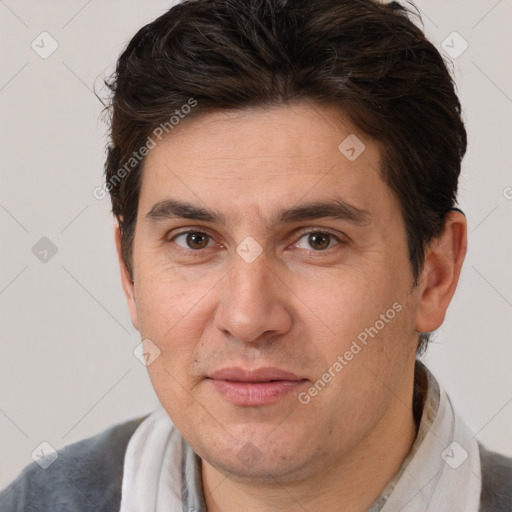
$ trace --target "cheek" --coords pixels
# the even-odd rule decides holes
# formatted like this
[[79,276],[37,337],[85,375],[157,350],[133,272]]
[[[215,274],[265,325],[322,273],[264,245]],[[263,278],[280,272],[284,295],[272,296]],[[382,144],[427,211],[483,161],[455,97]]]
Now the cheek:
[[168,411],[176,411],[176,404],[180,404],[180,411],[192,406],[190,392],[195,383],[189,373],[197,358],[198,342],[202,337],[209,313],[204,310],[206,302],[200,300],[204,293],[199,287],[189,287],[185,290],[175,282],[162,279],[146,281],[144,288],[139,291],[137,307],[142,339],[149,338],[156,346],[159,353],[154,362],[146,368],[158,397]]
[[340,345],[348,342],[360,332],[371,326],[390,308],[400,295],[394,291],[402,287],[401,283],[391,282],[384,272],[378,272],[362,271],[358,269],[347,269],[343,271],[337,268],[335,272],[325,273],[315,278],[302,278],[294,283],[293,288],[303,303],[317,315],[317,323],[322,323]]
[[[211,274],[201,278],[189,279],[177,275],[171,267],[158,270],[151,270],[146,273],[141,272],[139,284],[135,289],[137,310],[140,326],[141,335],[149,338],[153,337],[163,343],[170,339],[176,340],[178,344],[184,344],[178,334],[184,327],[200,330],[201,324],[201,318],[208,316],[204,310],[208,294],[219,280]],[[190,318],[195,318],[196,322],[190,322]]]
[[382,376],[384,381],[390,379],[394,381],[399,377],[400,369],[407,362],[415,348],[411,339],[413,322],[411,313],[409,288],[406,279],[391,272],[367,273],[346,272],[342,279],[339,274],[329,279],[309,283],[307,296],[305,288],[297,292],[308,298],[307,305],[311,305],[321,322],[316,321],[317,325],[323,325],[328,335],[321,340],[310,324],[309,329],[311,340],[320,359],[328,362],[328,367],[323,370],[327,372],[341,355],[343,370],[335,371],[336,376],[330,390],[344,388],[344,393],[340,395],[347,399],[352,395],[361,398],[361,393],[375,396],[375,385],[381,386],[377,378],[371,378],[372,373]]
[[159,272],[145,275],[146,279],[140,279],[143,284],[136,289],[137,310],[140,326],[141,338],[148,338],[158,347],[159,355],[147,369],[154,388],[161,402],[170,410],[174,410],[179,402],[181,409],[186,408],[190,397],[189,391],[195,383],[190,379],[189,371],[196,358],[197,347],[209,316],[205,294],[210,287],[207,283],[187,283],[177,279],[169,272]]

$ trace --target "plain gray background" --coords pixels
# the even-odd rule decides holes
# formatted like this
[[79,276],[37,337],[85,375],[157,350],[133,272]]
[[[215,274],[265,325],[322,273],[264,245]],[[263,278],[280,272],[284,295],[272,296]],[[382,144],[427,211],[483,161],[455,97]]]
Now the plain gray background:
[[[102,183],[106,125],[100,120],[101,104],[92,92],[95,84],[101,91],[101,77],[111,72],[117,57],[136,30],[168,9],[170,1],[58,1],[0,0],[0,35],[2,59],[0,82],[2,185],[0,192],[1,259],[0,294],[2,337],[0,420],[1,440],[0,488],[6,485],[29,462],[33,451],[43,440],[58,448],[97,432],[113,424],[149,412],[158,404],[144,367],[132,354],[140,340],[130,321],[121,288],[113,241],[108,199],[96,200],[91,191]],[[510,171],[512,131],[511,0],[469,1],[422,0],[416,3],[422,12],[426,33],[437,46],[455,54],[469,47],[452,61],[469,135],[469,151],[464,161],[460,189],[460,203],[469,221],[469,249],[459,286],[444,326],[439,330],[424,359],[450,395],[459,412],[480,439],[491,448],[512,456],[511,309],[512,176]],[[39,34],[47,31],[59,46],[46,60],[30,46],[34,40],[39,52],[50,51],[52,40]],[[47,237],[58,251],[53,256],[49,243]]]

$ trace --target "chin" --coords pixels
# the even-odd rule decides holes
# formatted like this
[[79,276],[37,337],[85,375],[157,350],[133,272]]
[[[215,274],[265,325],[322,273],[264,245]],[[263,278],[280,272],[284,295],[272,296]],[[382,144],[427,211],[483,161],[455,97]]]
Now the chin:
[[192,446],[196,453],[209,464],[235,481],[276,483],[276,479],[283,483],[288,479],[293,482],[302,475],[306,476],[307,469],[312,469],[308,454],[304,451],[307,441],[294,440],[287,432],[283,432],[283,438],[278,439],[268,436],[268,432],[258,434],[258,428],[253,428],[251,433],[244,436],[236,436],[240,441],[236,441],[227,436],[212,443],[212,437],[208,439],[208,446],[201,442],[199,447]]

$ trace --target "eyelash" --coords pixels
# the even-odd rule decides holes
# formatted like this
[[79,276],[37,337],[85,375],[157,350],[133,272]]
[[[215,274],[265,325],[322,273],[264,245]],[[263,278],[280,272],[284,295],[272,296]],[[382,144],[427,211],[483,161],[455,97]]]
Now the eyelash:
[[[338,243],[334,246],[326,249],[316,251],[311,248],[311,253],[324,253],[332,249],[338,245],[342,245],[346,243],[338,237],[338,236],[328,229],[313,229],[305,231],[299,233],[299,237],[293,245],[297,245],[300,240],[306,235],[318,233],[328,235],[333,238]],[[197,257],[204,257],[204,251],[208,248],[200,249],[186,249],[176,244],[179,249],[178,250],[188,256]],[[193,234],[203,234],[213,240],[213,237],[204,231],[193,229],[188,229],[190,230],[183,231],[174,235],[168,242],[174,242],[176,238],[182,235]],[[308,249],[299,249],[303,251]]]

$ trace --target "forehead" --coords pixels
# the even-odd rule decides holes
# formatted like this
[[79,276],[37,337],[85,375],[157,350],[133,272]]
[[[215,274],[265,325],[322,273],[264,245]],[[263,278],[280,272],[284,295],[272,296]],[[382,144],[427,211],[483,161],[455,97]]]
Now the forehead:
[[379,144],[357,130],[344,113],[337,108],[310,104],[301,104],[264,109],[218,112],[184,120],[149,152],[144,165],[138,211],[145,214],[158,202],[170,198],[186,198],[189,202],[209,204],[225,211],[240,214],[250,212],[260,214],[302,202],[310,202],[341,197],[355,207],[366,211],[371,206],[395,201],[389,189],[380,177],[381,153]]

